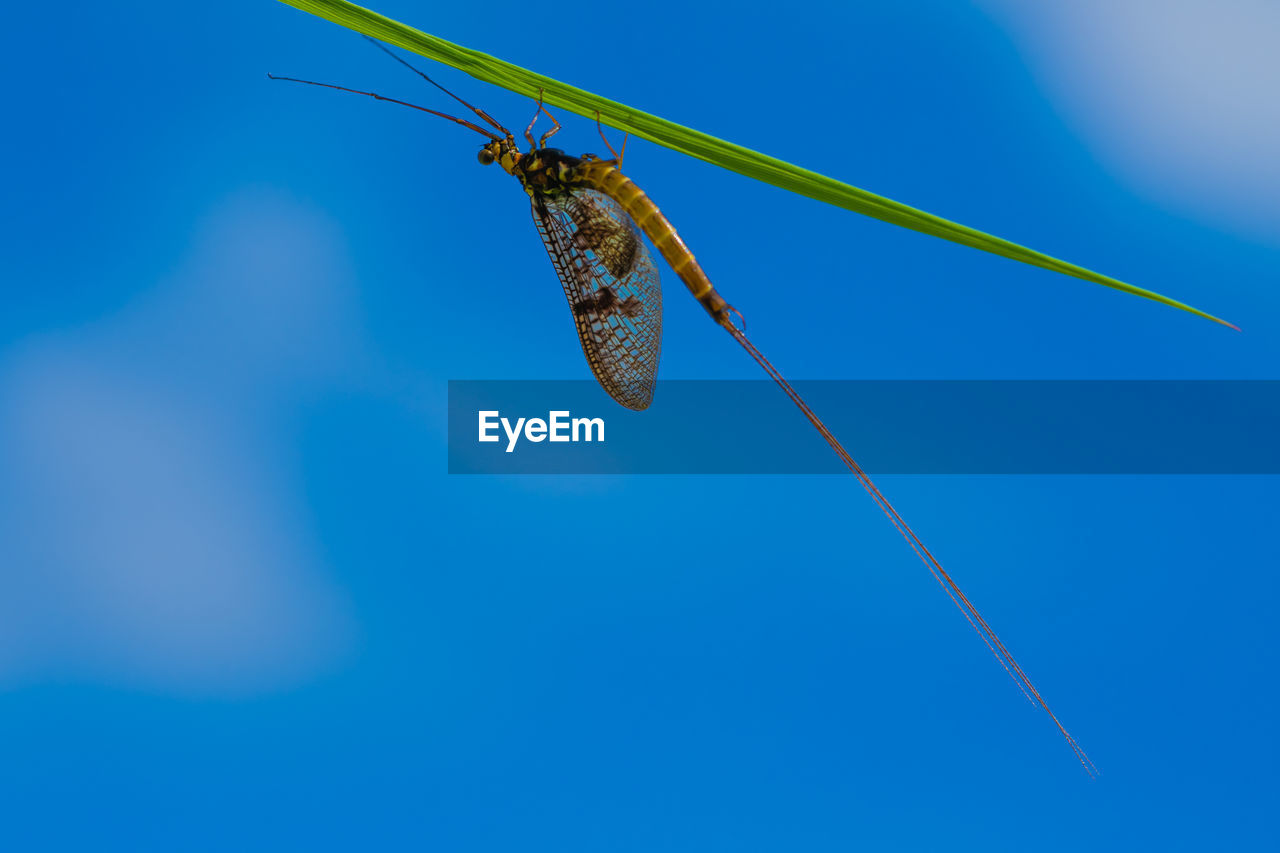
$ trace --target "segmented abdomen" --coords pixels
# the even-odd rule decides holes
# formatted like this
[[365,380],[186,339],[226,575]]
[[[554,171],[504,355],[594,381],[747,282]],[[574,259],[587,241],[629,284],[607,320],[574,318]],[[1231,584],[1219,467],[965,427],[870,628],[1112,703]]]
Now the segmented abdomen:
[[716,291],[692,253],[653,201],[633,182],[619,171],[612,161],[587,160],[581,163],[574,171],[574,177],[616,201],[649,239],[699,302],[720,324],[727,320],[728,304]]

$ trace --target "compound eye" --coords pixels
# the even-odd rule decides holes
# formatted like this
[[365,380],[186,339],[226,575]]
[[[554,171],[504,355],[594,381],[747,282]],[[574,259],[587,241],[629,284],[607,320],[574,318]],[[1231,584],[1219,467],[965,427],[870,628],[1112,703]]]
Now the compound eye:
[[480,163],[484,165],[491,165],[495,160],[493,153],[487,148],[482,148],[478,153],[477,158]]

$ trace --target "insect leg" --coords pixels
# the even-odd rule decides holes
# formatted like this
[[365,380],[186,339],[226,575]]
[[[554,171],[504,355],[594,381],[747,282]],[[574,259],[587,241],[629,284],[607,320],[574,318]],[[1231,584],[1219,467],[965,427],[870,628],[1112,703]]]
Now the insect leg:
[[378,100],[409,107],[446,119],[477,132],[495,141],[502,138],[493,133],[469,121],[411,103],[387,97],[373,92],[358,90],[327,83],[275,75],[268,73],[268,78],[272,80],[292,82],[332,89],[339,91],[371,97]]
[[624,134],[624,139],[622,145],[622,153],[617,152],[608,140],[604,135],[600,119],[600,112],[596,109],[596,120],[598,132],[607,148],[613,156],[613,158],[620,167],[625,153],[626,143],[630,133]]
[[524,136],[528,142],[531,150],[538,146],[536,144],[532,134],[532,130],[538,118],[539,114],[543,112],[543,91],[540,87],[536,111],[524,132]]
[[548,140],[561,130],[561,125],[545,107],[540,105],[541,110],[552,122],[554,126],[542,136],[539,142],[539,147],[545,147]]
[[511,135],[509,131],[483,110],[474,106],[434,80],[424,72],[404,59],[376,40],[368,36],[363,36],[367,41],[402,65],[419,75],[424,80],[465,106],[483,120],[509,138]]

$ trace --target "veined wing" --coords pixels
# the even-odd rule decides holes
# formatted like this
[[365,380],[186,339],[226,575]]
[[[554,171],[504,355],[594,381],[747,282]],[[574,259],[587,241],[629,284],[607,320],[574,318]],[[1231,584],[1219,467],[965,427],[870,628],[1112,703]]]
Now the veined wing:
[[532,205],[533,218],[568,299],[583,350],[592,371],[603,388],[619,403],[636,411],[647,408],[652,400],[660,354],[662,307],[659,273],[640,232],[625,211],[606,195],[590,188],[578,188],[555,195],[533,195]]

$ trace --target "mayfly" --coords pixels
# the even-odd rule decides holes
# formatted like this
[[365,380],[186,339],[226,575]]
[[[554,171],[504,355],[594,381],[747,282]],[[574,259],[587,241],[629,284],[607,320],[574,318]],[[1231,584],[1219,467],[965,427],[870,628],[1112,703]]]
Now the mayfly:
[[[533,220],[565,292],[582,348],[592,372],[605,391],[624,407],[639,410],[649,407],[654,393],[661,343],[662,304],[658,270],[642,237],[646,236],[716,324],[729,333],[794,403],[878,505],[1029,700],[1045,710],[1089,774],[1097,773],[1090,759],[1060,721],[1001,640],[948,573],[852,457],[797,392],[746,336],[741,315],[720,295],[688,247],[656,204],[620,170],[623,154],[604,141],[613,157],[605,160],[590,153],[575,157],[546,144],[562,128],[540,101],[523,135],[529,147],[522,151],[510,130],[371,38],[373,44],[469,110],[482,124],[379,94],[316,81],[267,75],[273,79],[324,87],[410,107],[464,126],[488,139],[477,153],[480,164],[496,164],[518,180],[530,200]],[[540,115],[547,115],[553,126],[536,141],[532,131]]]

